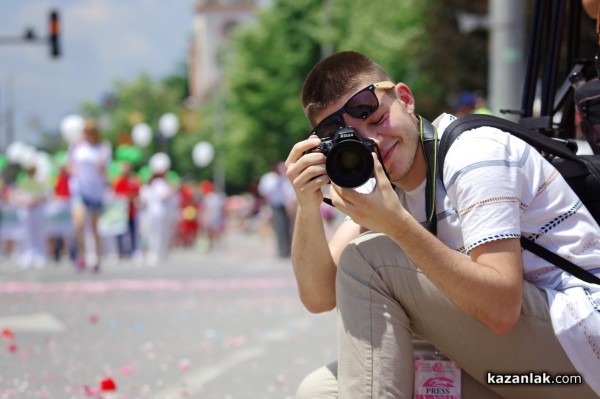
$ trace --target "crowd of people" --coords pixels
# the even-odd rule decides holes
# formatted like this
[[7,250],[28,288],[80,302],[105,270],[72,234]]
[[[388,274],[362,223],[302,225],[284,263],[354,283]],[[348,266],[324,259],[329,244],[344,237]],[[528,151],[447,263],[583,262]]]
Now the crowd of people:
[[228,224],[243,220],[238,226],[248,232],[269,224],[271,213],[265,198],[257,192],[228,197],[223,190],[211,181],[184,181],[173,177],[169,155],[157,152],[150,159],[147,166],[151,173],[147,177],[135,172],[135,165],[126,161],[118,161],[119,173],[108,173],[108,165],[115,163],[111,146],[102,139],[96,123],[91,119],[85,123],[82,138],[71,144],[63,160],[56,165],[56,173],[50,177],[32,157],[12,167],[17,170],[12,179],[5,177],[0,194],[0,258],[22,267],[40,268],[54,262],[71,261],[76,271],[100,272],[104,258],[109,257],[132,261],[138,264],[152,266],[164,264],[174,247],[197,247],[202,250],[210,250],[220,243]]

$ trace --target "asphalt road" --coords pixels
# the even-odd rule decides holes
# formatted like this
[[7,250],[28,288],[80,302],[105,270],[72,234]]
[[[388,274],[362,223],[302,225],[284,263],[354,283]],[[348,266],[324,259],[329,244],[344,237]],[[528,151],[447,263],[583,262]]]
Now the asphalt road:
[[100,275],[89,272],[77,273],[69,263],[51,264],[40,270],[22,269],[5,261],[0,267],[0,399],[25,398],[102,398],[165,399],[188,398],[217,399],[280,399],[293,398],[296,387],[305,374],[335,358],[335,313],[312,315],[305,310],[299,302],[289,260],[275,258],[272,238],[238,233],[227,237],[219,248],[208,252],[192,249],[174,251],[168,261],[156,267],[141,266],[130,261],[106,262]]

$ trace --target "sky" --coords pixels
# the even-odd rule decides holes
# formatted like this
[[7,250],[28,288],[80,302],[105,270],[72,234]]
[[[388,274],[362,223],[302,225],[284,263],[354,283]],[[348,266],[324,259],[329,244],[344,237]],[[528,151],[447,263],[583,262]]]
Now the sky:
[[12,119],[14,139],[36,145],[39,130],[59,132],[60,123],[66,116],[77,113],[80,104],[86,101],[98,102],[113,89],[115,80],[129,82],[144,72],[157,79],[176,73],[181,62],[186,62],[193,31],[194,0],[0,0],[0,38],[23,36],[26,28],[33,28],[39,38],[46,39],[50,11],[55,9],[59,11],[61,30],[61,56],[57,59],[51,58],[47,43],[5,44],[0,40],[0,150],[4,150],[9,143],[7,126]]

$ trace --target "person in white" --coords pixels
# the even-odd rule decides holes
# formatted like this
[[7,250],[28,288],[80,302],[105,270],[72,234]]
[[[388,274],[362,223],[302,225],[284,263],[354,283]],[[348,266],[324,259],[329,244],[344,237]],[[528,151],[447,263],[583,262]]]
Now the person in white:
[[11,200],[18,208],[23,229],[18,262],[22,267],[28,267],[32,266],[39,268],[44,266],[47,259],[45,221],[45,205],[50,194],[48,185],[41,181],[36,174],[36,165],[33,158],[24,165],[24,168],[26,173],[24,178],[16,183]]
[[100,235],[98,229],[98,220],[104,208],[104,201],[107,189],[106,171],[112,157],[112,150],[109,144],[102,140],[97,124],[94,120],[89,119],[85,122],[82,139],[72,145],[69,151],[69,164],[68,168],[70,175],[69,185],[72,201],[72,216],[75,235],[77,242],[77,252],[76,267],[79,271],[86,269],[86,246],[85,233],[86,220],[90,221],[91,231],[95,248],[95,256],[93,268],[93,272],[99,272],[102,252]]
[[[427,340],[463,369],[463,398],[597,398],[600,393],[600,286],[578,280],[554,265],[522,249],[519,240],[523,235],[596,275],[600,275],[600,227],[557,170],[532,147],[508,133],[486,126],[461,135],[451,146],[443,166],[444,181],[428,179],[428,165],[421,137],[426,121],[417,114],[415,98],[406,83],[395,83],[377,63],[360,53],[349,51],[335,54],[320,61],[307,76],[302,90],[302,104],[313,129],[309,138],[294,145],[285,163],[299,202],[292,247],[292,261],[301,299],[309,311],[322,312],[338,308],[338,362],[311,374],[300,386],[296,398],[413,398],[415,375],[412,340],[415,335]],[[318,209],[323,199],[322,187],[330,182],[325,166],[326,154],[307,151],[334,135],[339,128],[349,126],[379,147],[381,158],[373,152],[375,186],[368,194],[331,184],[328,190],[332,203],[348,217],[328,243]],[[488,375],[540,375],[545,372],[552,376],[580,376],[573,384],[497,384]],[[432,218],[426,213],[427,193],[436,187],[437,235],[432,234],[425,226]],[[440,135],[454,117],[444,114],[433,122]]]
[[173,218],[176,213],[175,208],[177,198],[175,189],[167,180],[165,176],[170,168],[171,162],[169,157],[164,153],[157,153],[152,156],[149,162],[150,169],[153,174],[149,182],[143,185],[140,190],[140,200],[143,211],[144,225],[143,229],[147,244],[147,250],[146,261],[149,266],[156,266],[165,260],[168,256],[173,232],[173,228],[174,222]]
[[285,166],[282,162],[278,162],[274,165],[273,169],[262,176],[259,182],[258,189],[259,194],[264,198],[269,205],[271,210],[271,222],[277,245],[278,256],[284,258],[290,257],[292,229],[292,223],[290,215],[290,208],[293,203],[295,198],[291,184],[285,175]]
[[210,181],[206,181],[201,185],[202,195],[202,224],[206,232],[209,244],[209,249],[215,248],[220,242],[226,227],[225,211],[226,195],[220,188]]

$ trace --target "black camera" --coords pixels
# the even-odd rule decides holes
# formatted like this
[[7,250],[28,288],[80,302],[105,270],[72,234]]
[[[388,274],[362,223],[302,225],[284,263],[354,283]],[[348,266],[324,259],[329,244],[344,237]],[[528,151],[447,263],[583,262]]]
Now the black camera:
[[374,168],[374,163],[371,153],[378,149],[376,143],[370,139],[364,139],[357,135],[352,127],[343,127],[338,130],[333,138],[321,139],[322,143],[318,146],[307,151],[306,153],[320,152],[326,155],[326,170],[328,175],[332,182],[339,186],[347,188],[353,188],[361,186],[369,180],[373,176]]

